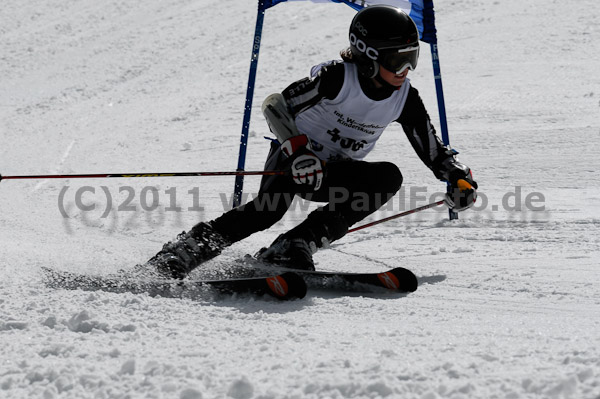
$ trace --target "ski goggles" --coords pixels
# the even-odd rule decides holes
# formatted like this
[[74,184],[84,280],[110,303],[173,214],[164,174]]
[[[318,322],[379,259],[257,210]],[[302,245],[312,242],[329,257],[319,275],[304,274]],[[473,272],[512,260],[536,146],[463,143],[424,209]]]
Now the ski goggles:
[[407,69],[414,70],[417,65],[419,54],[419,46],[417,45],[412,47],[397,49],[392,49],[381,51],[378,60],[379,64],[387,70],[396,74],[400,74]]

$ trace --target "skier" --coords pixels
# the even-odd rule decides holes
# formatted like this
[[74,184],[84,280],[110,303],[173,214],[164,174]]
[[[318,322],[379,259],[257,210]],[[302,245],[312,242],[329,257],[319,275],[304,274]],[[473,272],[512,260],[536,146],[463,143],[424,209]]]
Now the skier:
[[455,153],[441,143],[418,93],[407,77],[408,71],[416,69],[419,52],[419,36],[415,23],[401,10],[392,6],[378,5],[361,9],[352,20],[349,32],[350,47],[341,52],[342,61],[331,61],[311,68],[311,77],[294,82],[282,92],[268,96],[261,107],[271,130],[278,139],[272,143],[264,170],[287,170],[285,175],[263,176],[258,196],[252,201],[225,213],[213,221],[197,223],[190,231],[181,233],[174,242],[168,242],[147,264],[166,277],[183,278],[201,263],[214,257],[231,244],[270,227],[282,218],[290,206],[294,195],[326,204],[311,213],[302,223],[280,236],[268,248],[264,248],[256,255],[261,260],[299,269],[314,270],[313,255],[317,249],[343,237],[351,226],[374,212],[391,198],[400,188],[403,178],[398,166],[389,162],[371,162],[363,161],[388,125],[395,121],[401,124],[413,148],[438,179],[448,182],[454,190],[447,197],[447,202],[456,212],[469,208],[475,202],[477,186],[468,167],[456,160]]

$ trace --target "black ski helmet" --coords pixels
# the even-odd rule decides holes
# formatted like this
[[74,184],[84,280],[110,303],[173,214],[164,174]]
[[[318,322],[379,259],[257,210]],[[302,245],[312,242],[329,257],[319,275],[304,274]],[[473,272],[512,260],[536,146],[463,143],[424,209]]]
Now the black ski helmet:
[[362,9],[355,16],[352,21],[349,32],[350,48],[355,61],[361,74],[368,77],[375,77],[379,71],[379,65],[390,71],[398,74],[408,68],[412,70],[416,69],[419,52],[419,33],[413,20],[404,12],[398,8],[386,5],[374,5]]

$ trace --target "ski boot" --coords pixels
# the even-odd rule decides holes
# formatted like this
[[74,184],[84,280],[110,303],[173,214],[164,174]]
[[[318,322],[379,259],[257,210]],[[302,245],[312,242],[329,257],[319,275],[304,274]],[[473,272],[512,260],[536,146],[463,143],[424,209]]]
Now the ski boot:
[[222,235],[213,229],[209,223],[202,222],[193,227],[189,232],[183,232],[177,236],[176,240],[164,244],[162,250],[149,260],[146,265],[153,267],[162,277],[180,279],[185,277],[200,264],[209,260],[220,254],[223,249],[232,243]]
[[317,249],[313,242],[308,242],[301,238],[288,238],[284,235],[280,235],[268,248],[263,248],[256,254],[256,258],[263,262],[280,266],[304,270],[314,271],[315,267],[312,255],[316,252]]
[[305,221],[288,232],[281,235],[267,248],[263,248],[256,254],[256,258],[263,262],[290,268],[313,271],[315,270],[313,256],[319,248],[327,248],[331,242],[344,236],[348,229],[348,225],[343,216],[337,213],[314,211]]

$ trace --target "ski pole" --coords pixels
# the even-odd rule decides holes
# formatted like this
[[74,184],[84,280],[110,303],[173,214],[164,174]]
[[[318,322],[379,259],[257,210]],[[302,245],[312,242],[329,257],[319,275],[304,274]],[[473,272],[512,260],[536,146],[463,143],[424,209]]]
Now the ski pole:
[[34,175],[0,176],[0,181],[12,179],[52,179],[85,178],[128,178],[151,177],[163,177],[186,176],[237,176],[260,175],[282,175],[286,173],[285,171],[223,171],[219,172],[186,172],[164,173],[116,173],[94,174],[61,174],[39,175]]
[[348,230],[348,233],[360,230],[366,228],[398,218],[412,214],[421,211],[438,206],[445,203],[444,199],[439,201],[435,202],[419,207],[388,217],[359,226]]

